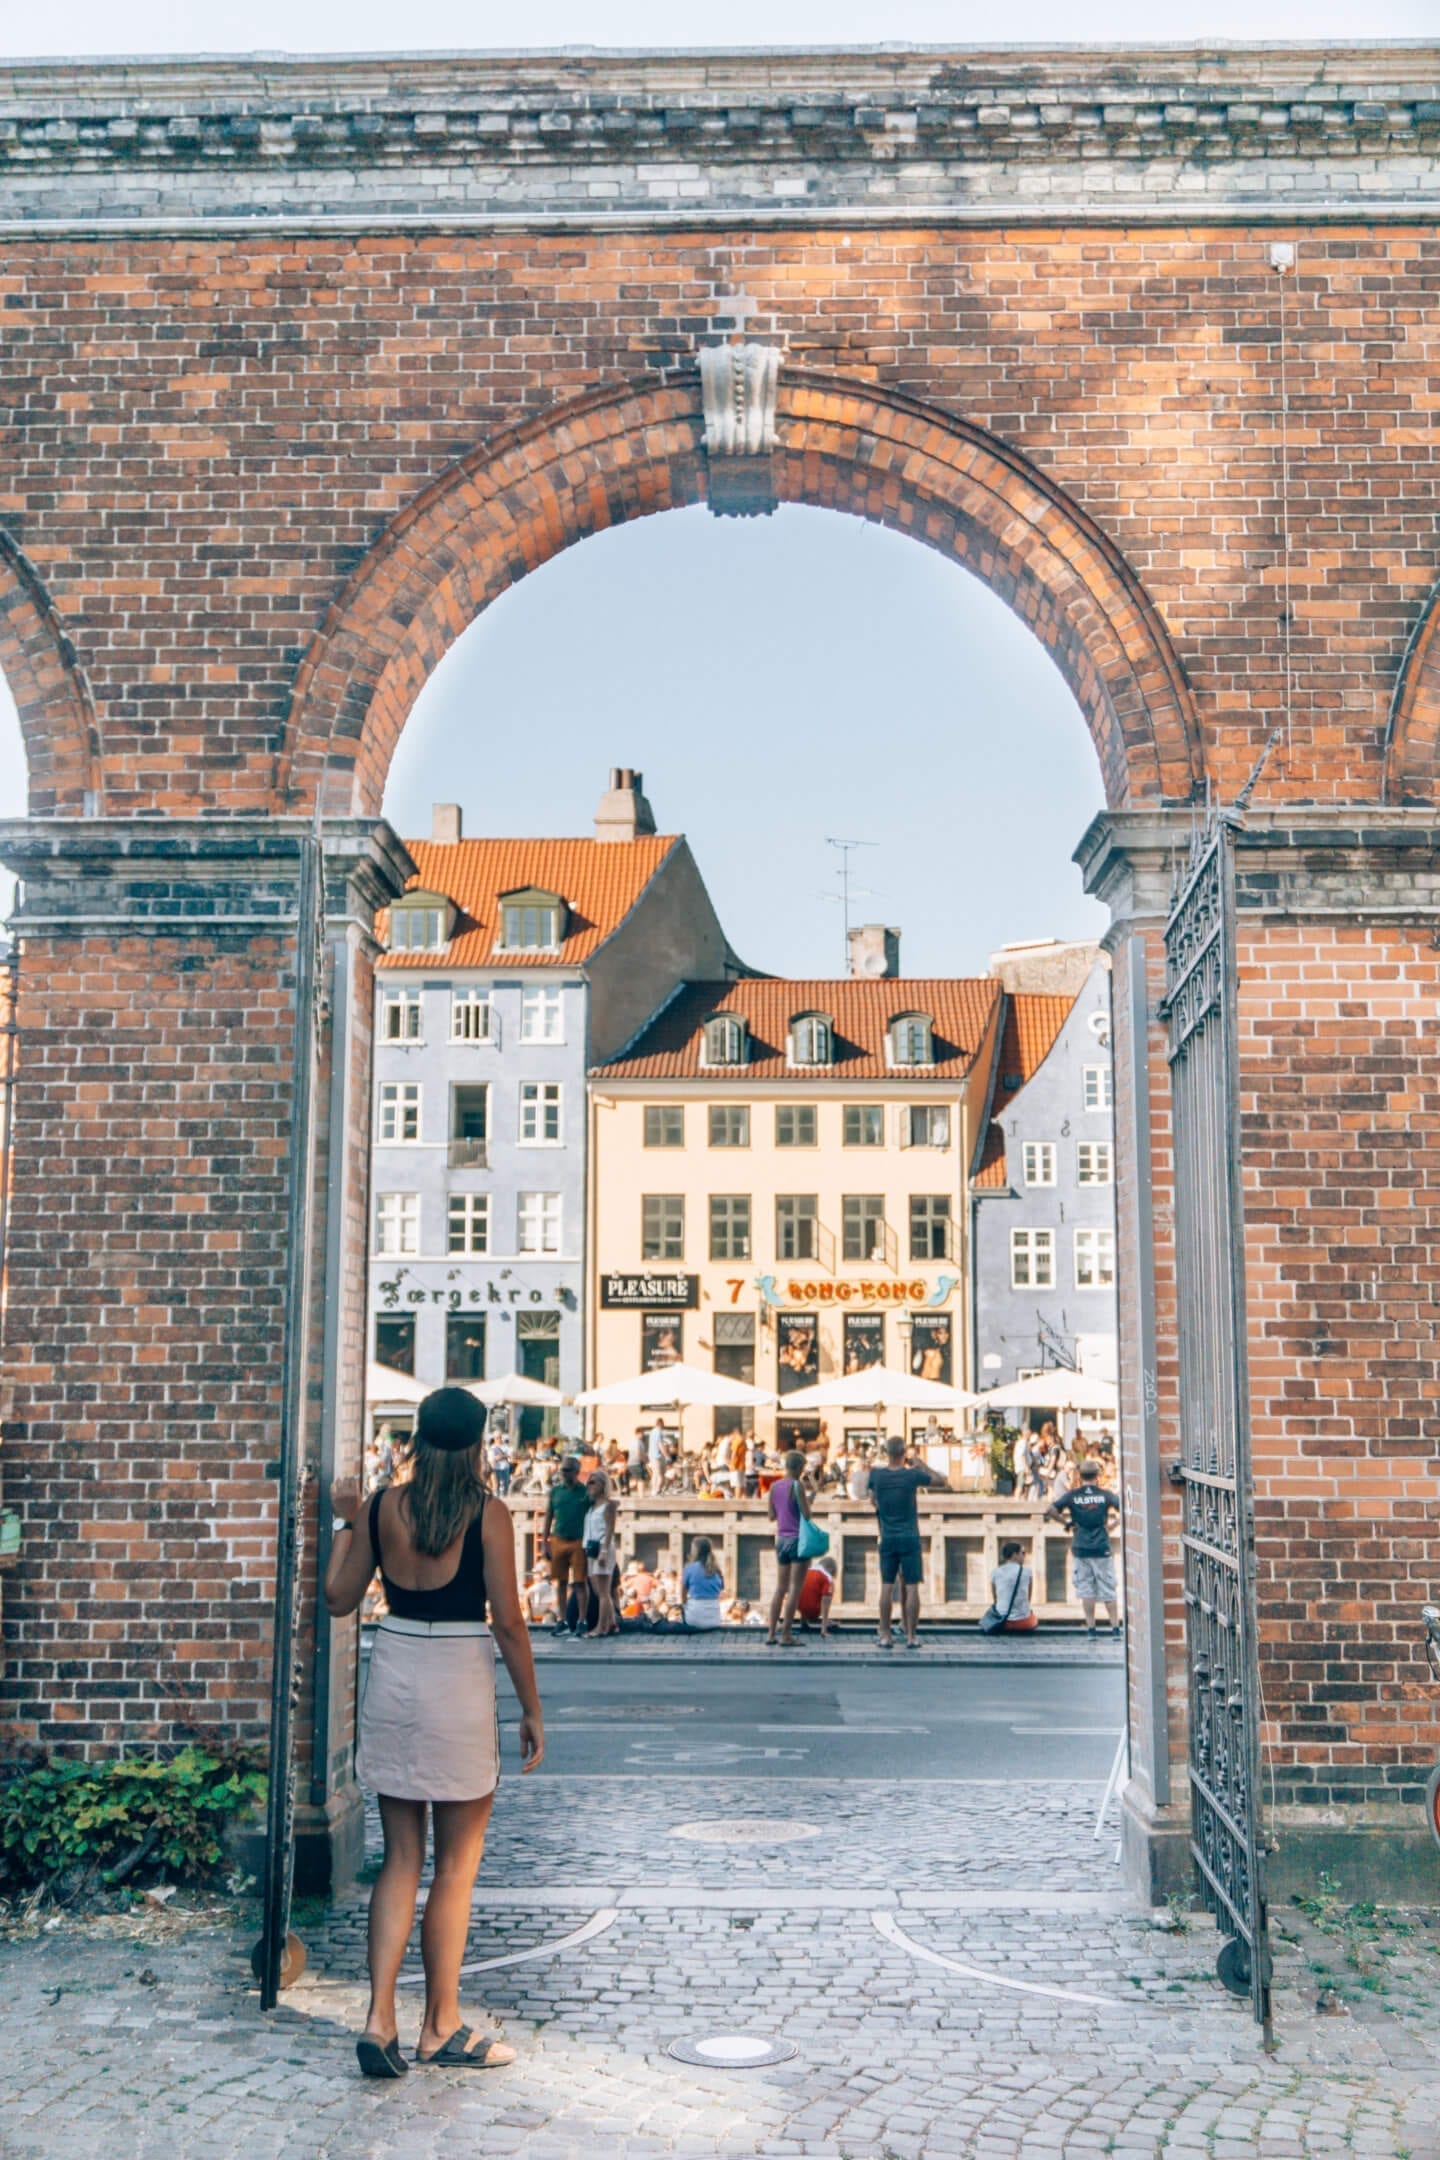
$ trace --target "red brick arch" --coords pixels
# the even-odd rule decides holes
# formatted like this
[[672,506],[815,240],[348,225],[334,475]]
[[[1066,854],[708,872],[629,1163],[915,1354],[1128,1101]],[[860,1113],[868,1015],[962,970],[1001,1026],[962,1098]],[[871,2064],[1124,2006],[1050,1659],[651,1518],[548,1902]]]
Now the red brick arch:
[[0,668],[16,702],[29,768],[29,811],[34,816],[74,814],[99,811],[99,769],[93,704],[87,680],[37,572],[12,537],[0,529]]
[[1436,764],[1440,746],[1440,586],[1436,584],[1422,610],[1401,663],[1391,703],[1387,733],[1384,784],[1385,800],[1398,804],[1434,802],[1436,795]]
[[[389,525],[328,612],[298,672],[278,782],[279,799],[306,804],[324,774],[327,807],[338,813],[378,813],[391,756],[420,689],[448,647],[501,591],[575,541],[623,520],[704,500],[707,484],[698,378],[602,390],[484,446],[448,470]],[[1073,689],[1093,735],[1111,804],[1190,799],[1201,777],[1203,755],[1191,695],[1162,623],[1135,576],[1094,522],[1033,466],[976,426],[874,387],[787,369],[780,386],[775,479],[781,501],[835,508],[911,534],[975,573],[1010,605],[1045,645]]]

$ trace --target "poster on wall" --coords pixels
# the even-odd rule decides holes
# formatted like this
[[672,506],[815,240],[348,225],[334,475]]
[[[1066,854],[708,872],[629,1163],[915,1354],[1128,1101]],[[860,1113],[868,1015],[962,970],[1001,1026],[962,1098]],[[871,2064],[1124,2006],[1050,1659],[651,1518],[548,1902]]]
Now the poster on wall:
[[779,1313],[776,1320],[778,1369],[777,1391],[782,1397],[818,1382],[818,1327],[815,1313]]
[[883,1313],[862,1313],[844,1315],[844,1372],[849,1376],[883,1365],[885,1317]]
[[917,1313],[912,1316],[910,1365],[912,1373],[917,1377],[946,1386],[953,1385],[953,1333],[951,1318],[943,1313]]
[[642,1317],[642,1371],[649,1372],[663,1370],[679,1362],[682,1356],[682,1318],[677,1312],[645,1313]]

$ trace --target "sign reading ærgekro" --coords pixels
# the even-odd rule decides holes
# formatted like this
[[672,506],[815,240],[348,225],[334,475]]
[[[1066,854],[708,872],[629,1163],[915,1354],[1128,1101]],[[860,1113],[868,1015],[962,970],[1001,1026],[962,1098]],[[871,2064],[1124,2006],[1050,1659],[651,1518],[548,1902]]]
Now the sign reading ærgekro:
[[699,1275],[663,1270],[641,1270],[632,1272],[610,1271],[600,1276],[600,1302],[602,1309],[648,1309],[697,1310],[699,1303]]

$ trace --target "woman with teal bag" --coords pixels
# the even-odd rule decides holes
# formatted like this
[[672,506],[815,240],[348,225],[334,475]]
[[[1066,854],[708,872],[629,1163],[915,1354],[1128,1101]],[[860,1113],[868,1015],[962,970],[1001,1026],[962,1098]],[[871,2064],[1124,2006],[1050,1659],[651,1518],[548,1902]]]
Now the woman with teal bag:
[[811,1518],[809,1496],[801,1480],[805,1465],[803,1453],[793,1449],[785,1455],[785,1476],[769,1489],[768,1504],[776,1529],[777,1586],[771,1601],[767,1642],[771,1646],[794,1646],[793,1621],[809,1560],[828,1547],[828,1537]]

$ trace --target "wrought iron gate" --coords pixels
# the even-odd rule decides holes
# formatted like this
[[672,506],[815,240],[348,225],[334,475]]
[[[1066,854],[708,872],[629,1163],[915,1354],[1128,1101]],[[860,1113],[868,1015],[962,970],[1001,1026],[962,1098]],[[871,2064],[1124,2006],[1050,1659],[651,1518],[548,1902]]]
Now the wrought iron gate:
[[1166,997],[1172,1111],[1181,1443],[1184,1499],[1183,1548],[1188,1680],[1191,1847],[1204,1899],[1229,1937],[1218,1967],[1224,1984],[1251,1997],[1257,2022],[1270,2027],[1270,1975],[1260,1805],[1259,1705],[1242,1216],[1238,1145],[1238,1062],[1235,1002],[1233,819],[1222,814],[1213,819],[1192,851],[1165,930]]

